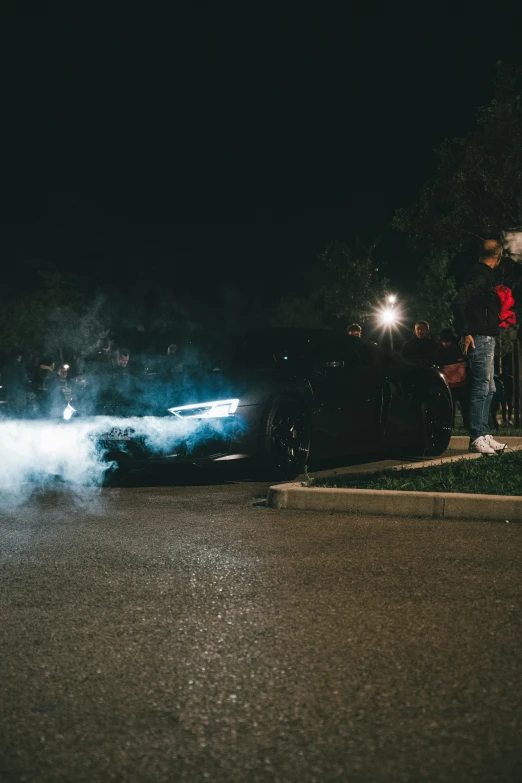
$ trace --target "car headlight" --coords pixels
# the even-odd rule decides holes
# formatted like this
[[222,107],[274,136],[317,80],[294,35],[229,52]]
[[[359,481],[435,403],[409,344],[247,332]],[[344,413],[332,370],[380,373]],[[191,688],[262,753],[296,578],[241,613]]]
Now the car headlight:
[[70,420],[73,415],[76,411],[77,410],[72,407],[69,402],[63,412],[63,417],[66,421]]
[[220,400],[211,402],[199,403],[169,408],[169,412],[181,418],[221,418],[234,415],[239,403],[239,399],[229,399],[227,400]]

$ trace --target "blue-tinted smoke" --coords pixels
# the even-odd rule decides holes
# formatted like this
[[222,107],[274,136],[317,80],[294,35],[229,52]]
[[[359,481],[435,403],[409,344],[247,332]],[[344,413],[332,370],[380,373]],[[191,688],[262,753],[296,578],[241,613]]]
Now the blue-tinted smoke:
[[[45,488],[59,484],[74,491],[75,496],[80,497],[83,489],[101,487],[108,471],[118,470],[118,463],[131,461],[143,463],[164,460],[171,462],[227,453],[229,443],[243,428],[240,415],[220,418],[182,418],[169,412],[169,408],[242,397],[235,381],[229,380],[213,360],[185,353],[183,361],[147,360],[143,358],[127,367],[119,367],[113,358],[102,357],[82,368],[82,372],[68,383],[68,394],[64,397],[59,387],[53,388],[53,406],[41,408],[52,420],[41,413],[31,420],[0,419],[0,504],[23,502],[36,487]],[[70,418],[62,416],[66,408],[75,411]]]
[[181,448],[183,456],[189,455],[198,445],[214,438],[225,439],[232,423],[229,419],[201,420],[146,416],[125,418],[104,416],[98,416],[69,422],[5,420],[0,421],[0,504],[6,505],[25,501],[35,488],[55,487],[58,480],[62,487],[72,490],[80,497],[84,488],[102,486],[107,470],[117,470],[117,465],[113,458],[118,454],[123,459],[137,456],[132,448],[139,444],[139,454],[144,459],[176,459]]

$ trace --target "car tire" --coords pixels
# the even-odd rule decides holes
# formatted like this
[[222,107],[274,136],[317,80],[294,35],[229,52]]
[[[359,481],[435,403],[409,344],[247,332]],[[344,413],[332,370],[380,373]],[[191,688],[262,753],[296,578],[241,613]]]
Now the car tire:
[[419,413],[419,420],[417,450],[421,457],[440,456],[449,446],[452,430],[452,406],[451,399],[441,391],[432,393],[427,399],[421,402]]
[[259,442],[258,461],[258,474],[268,480],[287,480],[292,479],[302,473],[307,462],[309,453],[311,428],[308,414],[303,403],[287,395],[280,395],[272,400],[267,407],[261,423]]
[[104,453],[103,460],[107,465],[103,479],[103,486],[115,486],[124,485],[131,473],[132,465],[128,460],[123,458],[119,452],[114,451]]

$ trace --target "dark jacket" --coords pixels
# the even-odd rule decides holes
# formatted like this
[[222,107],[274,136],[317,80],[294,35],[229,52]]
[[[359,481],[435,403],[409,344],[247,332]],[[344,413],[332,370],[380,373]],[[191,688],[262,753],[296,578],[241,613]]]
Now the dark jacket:
[[36,391],[41,396],[45,396],[53,384],[56,377],[54,370],[46,369],[42,365],[37,368],[35,375],[36,381]]
[[499,331],[499,321],[500,301],[494,289],[495,283],[495,274],[493,269],[484,263],[477,263],[470,271],[468,278],[458,292],[453,304],[456,330],[458,335],[473,335],[496,336]]
[[21,392],[26,392],[28,388],[28,379],[26,369],[23,362],[12,359],[6,365],[2,374],[2,380],[7,388],[7,394],[17,394]]
[[447,347],[440,345],[438,347],[435,356],[435,365],[440,368],[457,363],[464,360],[462,352],[458,344],[454,343]]
[[61,419],[65,408],[70,398],[67,394],[68,389],[66,381],[54,372],[47,381],[45,405],[48,414],[53,418]]
[[437,343],[429,336],[422,338],[418,338],[415,334],[410,340],[404,343],[402,350],[402,356],[407,359],[413,362],[432,365],[435,360],[435,356],[437,349]]

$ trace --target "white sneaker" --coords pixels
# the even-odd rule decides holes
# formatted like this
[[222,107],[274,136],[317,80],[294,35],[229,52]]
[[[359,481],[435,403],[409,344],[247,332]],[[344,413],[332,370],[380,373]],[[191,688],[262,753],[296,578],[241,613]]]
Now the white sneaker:
[[489,455],[495,455],[496,451],[489,443],[486,438],[489,436],[480,436],[480,437],[471,442],[470,441],[469,451],[471,452],[484,454]]
[[489,434],[482,437],[486,440],[487,444],[497,452],[503,451],[507,448],[507,444],[501,443],[493,439],[493,437]]

